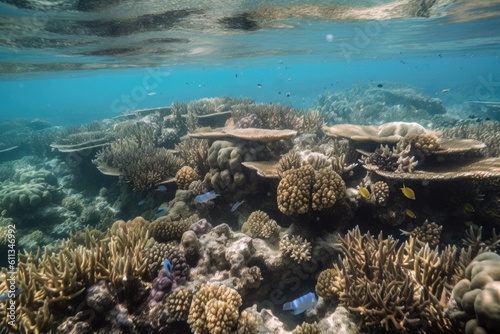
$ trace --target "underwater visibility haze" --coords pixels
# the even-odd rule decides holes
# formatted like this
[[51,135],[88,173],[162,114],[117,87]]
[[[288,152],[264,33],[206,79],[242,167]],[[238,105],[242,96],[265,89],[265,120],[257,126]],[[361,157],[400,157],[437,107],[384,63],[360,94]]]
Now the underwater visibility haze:
[[500,326],[500,178],[500,0],[432,0],[210,1],[128,0],[0,0],[0,333],[68,334],[131,333],[257,334],[374,333],[497,333]]

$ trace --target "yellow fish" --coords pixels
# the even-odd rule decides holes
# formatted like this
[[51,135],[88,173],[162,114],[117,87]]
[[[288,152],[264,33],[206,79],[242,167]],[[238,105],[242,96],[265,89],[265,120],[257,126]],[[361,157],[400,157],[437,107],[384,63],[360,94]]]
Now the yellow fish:
[[400,189],[404,195],[406,197],[410,199],[414,200],[416,199],[414,191],[410,188],[405,186],[404,182],[403,184],[403,188],[400,188]]
[[413,211],[409,209],[405,209],[405,211],[406,215],[410,217],[411,218],[415,219],[416,217],[415,213]]
[[465,203],[464,206],[465,211],[472,213],[476,211],[475,210],[473,206],[469,203]]
[[358,186],[358,191],[361,196],[366,199],[370,199],[371,196],[369,191],[366,187],[360,186],[359,188]]

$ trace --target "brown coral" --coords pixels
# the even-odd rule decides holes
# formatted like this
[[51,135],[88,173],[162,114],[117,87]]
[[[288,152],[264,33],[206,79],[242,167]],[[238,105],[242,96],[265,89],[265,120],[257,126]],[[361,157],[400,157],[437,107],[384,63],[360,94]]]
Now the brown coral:
[[277,197],[278,207],[282,213],[289,215],[306,213],[310,210],[320,210],[332,207],[338,200],[344,196],[345,190],[345,184],[341,177],[330,168],[324,168],[316,172],[311,165],[304,165],[302,167],[285,171],[282,175],[277,191]]
[[236,328],[238,317],[238,310],[242,303],[241,297],[236,290],[230,288],[224,285],[204,284],[199,286],[195,292],[190,308],[188,317],[188,321],[194,334],[229,334]]
[[315,289],[317,295],[324,298],[329,299],[339,296],[341,292],[345,289],[345,279],[344,279],[341,271],[337,268],[332,268],[321,271],[318,277]]
[[390,193],[389,185],[386,182],[382,181],[378,181],[373,184],[371,188],[377,204],[383,206],[385,206],[388,200]]
[[165,305],[165,310],[169,319],[175,321],[185,321],[188,319],[189,311],[193,297],[193,293],[190,289],[186,288],[180,288],[173,291],[167,298]]
[[295,235],[289,238],[289,236],[285,236],[281,239],[279,244],[280,248],[280,252],[281,252],[283,256],[287,256],[293,259],[299,264],[306,261],[310,260],[311,256],[312,246],[311,248],[311,243],[305,240],[299,235]]
[[292,334],[321,334],[321,332],[320,328],[316,322],[312,323],[308,323],[304,322],[304,323],[296,327],[292,332]]
[[434,134],[430,133],[428,134],[408,135],[402,138],[398,144],[402,147],[406,147],[407,145],[411,145],[413,149],[419,151],[425,155],[428,155],[440,149],[440,139]]
[[166,242],[174,240],[180,241],[181,238],[184,232],[188,230],[190,225],[193,223],[193,219],[187,218],[186,219],[174,220],[173,222],[169,216],[159,218],[152,222],[150,227],[151,235],[156,241],[161,242]]
[[434,248],[439,245],[439,241],[441,236],[441,232],[443,227],[438,225],[434,222],[428,223],[430,222],[426,219],[422,225],[417,227],[410,232],[402,231],[402,234],[408,236],[415,238],[422,243],[428,243],[431,248]]
[[176,150],[178,151],[181,158],[185,163],[195,169],[198,175],[203,176],[209,171],[210,167],[208,163],[208,152],[209,148],[208,141],[204,139],[188,138],[175,145]]
[[262,316],[260,314],[257,310],[257,306],[254,304],[253,306],[242,311],[238,322],[236,334],[256,334],[259,332],[259,328],[262,326],[263,322]]
[[246,234],[254,238],[260,238],[267,239],[277,237],[279,231],[279,227],[275,220],[271,219],[264,211],[258,210],[251,213],[247,220],[242,226],[241,231]]
[[197,173],[192,167],[188,166],[184,166],[178,170],[175,176],[175,179],[179,189],[188,190],[190,184],[194,181],[199,179],[199,175]]

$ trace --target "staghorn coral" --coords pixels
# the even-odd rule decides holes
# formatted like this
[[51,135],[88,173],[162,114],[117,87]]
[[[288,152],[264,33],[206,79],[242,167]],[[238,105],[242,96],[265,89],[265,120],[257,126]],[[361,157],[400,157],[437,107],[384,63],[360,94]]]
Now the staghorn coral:
[[264,211],[259,210],[251,213],[248,218],[246,222],[242,225],[241,229],[242,233],[244,233],[254,238],[273,239],[277,237],[279,232],[279,227],[275,220],[271,219]]
[[170,321],[184,321],[188,320],[189,311],[193,297],[193,292],[188,288],[177,288],[167,297],[165,305],[165,311]]
[[438,225],[434,222],[428,223],[430,222],[426,219],[422,225],[417,227],[409,232],[401,230],[402,234],[406,236],[410,236],[418,240],[419,244],[422,245],[428,243],[430,248],[434,248],[438,246],[441,235],[441,232],[443,227]]
[[324,298],[329,299],[339,296],[341,292],[345,289],[345,280],[339,268],[330,268],[322,271],[318,276],[315,289],[317,295]]
[[304,323],[296,327],[292,332],[292,334],[321,334],[321,332],[320,328],[316,322],[312,323],[308,323],[304,322]]
[[290,238],[289,236],[284,236],[280,241],[279,246],[281,254],[286,257],[289,257],[294,260],[299,264],[306,261],[310,261],[312,249],[311,243],[305,240],[299,235],[295,235]]
[[[46,248],[43,251],[39,248],[36,254],[32,253],[19,254],[17,274],[18,288],[22,291],[16,300],[16,313],[18,320],[12,330],[28,333],[48,333],[55,330],[59,318],[65,315],[60,313],[59,307],[65,302],[73,299],[81,294],[86,288],[94,284],[100,279],[104,279],[108,281],[116,288],[124,293],[133,287],[133,282],[137,283],[144,274],[146,266],[143,260],[142,253],[148,239],[148,222],[141,218],[137,218],[130,222],[117,221],[108,232],[105,237],[100,238],[87,230],[83,245],[68,241],[53,251]],[[0,324],[6,324],[8,317],[8,312],[3,303],[0,307]],[[6,280],[6,273],[2,273],[2,281]]]
[[192,167],[188,166],[184,166],[178,170],[175,176],[175,179],[179,189],[188,190],[189,186],[192,182],[197,180],[199,179],[199,175],[197,173]]
[[387,203],[390,193],[389,185],[386,182],[382,181],[378,181],[371,185],[372,194],[373,194],[375,198],[376,204],[383,206],[385,206]]
[[208,141],[205,139],[185,138],[180,143],[175,145],[175,149],[179,152],[180,158],[189,166],[195,169],[196,173],[201,176],[205,175],[209,172],[210,168],[208,161],[208,156],[209,146]]
[[119,139],[97,153],[93,163],[98,166],[98,169],[105,174],[120,175],[133,185],[134,190],[149,190],[157,184],[174,176],[177,171],[180,167],[181,161],[169,151],[165,149],[156,147],[150,142],[146,140],[123,139]]
[[188,322],[194,334],[230,334],[236,327],[239,314],[238,310],[242,303],[242,299],[236,290],[230,288],[224,285],[208,284],[203,284],[198,286],[194,294],[190,308],[188,318]]
[[468,266],[465,271],[465,278],[458,282],[453,289],[453,297],[469,317],[465,329],[466,334],[481,333],[492,333],[497,331],[500,325],[500,255],[490,252],[485,252],[476,256]]
[[238,322],[236,334],[255,334],[259,333],[259,328],[262,326],[263,322],[262,316],[260,314],[257,310],[257,305],[254,304],[253,306],[246,309],[242,311]]
[[485,143],[486,144],[483,150],[486,157],[500,157],[500,122],[495,122],[481,122],[481,124],[465,124],[450,128],[443,129],[443,136],[451,138],[462,138],[475,139]]
[[482,240],[482,227],[481,225],[475,233],[474,229],[471,225],[467,231],[466,229],[466,238],[462,240],[464,247],[470,248],[473,256],[480,254],[484,252],[493,252],[497,251],[500,247],[500,234],[499,236],[493,228],[490,239],[486,240]]
[[362,235],[357,227],[340,240],[340,246],[344,254],[342,262],[333,266],[337,273],[341,273],[345,282],[345,287],[339,296],[342,304],[364,317],[365,326],[372,329],[380,326],[389,332],[399,332],[403,330],[417,333],[422,323],[430,331],[449,332],[454,328],[446,313],[446,309],[451,293],[448,288],[456,283],[463,274],[465,266],[470,262],[470,253],[463,249],[459,252],[457,248],[448,246],[441,252],[432,249],[426,244],[420,247],[413,237],[399,247],[397,241],[391,237],[384,239],[381,233],[377,238],[368,233]]
[[278,207],[281,212],[287,215],[302,214],[312,210],[320,210],[332,207],[338,200],[344,197],[345,189],[345,184],[341,177],[330,168],[324,168],[316,172],[311,165],[305,165],[299,168],[289,170],[282,173],[282,177],[278,185],[277,196]]

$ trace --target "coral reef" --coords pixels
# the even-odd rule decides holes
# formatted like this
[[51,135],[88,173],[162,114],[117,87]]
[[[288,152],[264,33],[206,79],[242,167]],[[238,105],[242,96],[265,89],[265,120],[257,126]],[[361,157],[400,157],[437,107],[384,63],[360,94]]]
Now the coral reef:
[[179,169],[175,175],[175,179],[179,189],[186,190],[188,190],[191,183],[199,179],[199,176],[193,168],[189,166],[184,166]]
[[344,198],[345,188],[345,184],[341,177],[330,168],[323,168],[316,172],[311,165],[305,165],[298,168],[288,170],[282,173],[282,177],[278,186],[277,193],[277,197],[278,207],[281,212],[287,215],[302,214],[312,210],[316,211],[332,207],[338,200]]
[[280,251],[284,256],[288,256],[299,264],[303,262],[307,261],[311,259],[311,252],[312,250],[311,243],[305,240],[299,235],[295,235],[290,238],[288,236],[284,236],[280,241],[279,245]]
[[184,321],[188,320],[189,311],[193,297],[193,293],[191,289],[187,288],[178,288],[173,291],[168,296],[166,300],[165,306],[165,310],[168,316],[171,321]]
[[224,334],[228,334],[235,330],[239,316],[239,308],[242,303],[241,297],[236,290],[230,288],[224,285],[208,284],[203,284],[198,287],[194,293],[188,316],[188,321],[194,334],[206,334],[204,333],[214,334],[219,333]]
[[312,323],[304,323],[301,325],[297,326],[292,332],[292,334],[321,334],[321,332],[320,328],[316,322]]
[[455,286],[453,290],[453,297],[457,303],[467,314],[472,319],[468,320],[465,329],[466,334],[479,333],[492,333],[498,330],[500,323],[500,255],[490,252],[486,252],[476,256],[468,266],[465,271],[465,278],[459,281]]
[[[341,264],[335,264],[333,270],[320,275],[321,280],[316,289],[329,298],[337,294],[343,304],[364,317],[365,325],[369,328],[381,327],[390,332],[403,330],[410,331],[418,331],[419,326],[425,325],[427,329],[443,332],[452,330],[452,323],[446,314],[447,306],[451,293],[448,288],[456,283],[470,259],[470,254],[463,250],[459,253],[455,247],[448,247],[442,252],[432,249],[426,244],[422,247],[417,247],[417,242],[412,237],[401,246],[397,246],[397,241],[391,238],[384,239],[381,234],[377,237],[368,234],[361,235],[359,229],[354,229],[341,239],[341,248],[345,256]],[[330,283],[334,288],[329,287]]]
[[372,193],[375,199],[376,204],[383,206],[385,206],[387,203],[390,193],[389,185],[384,181],[378,181],[371,185],[371,187]]
[[272,239],[276,239],[279,231],[279,227],[275,220],[270,219],[266,212],[259,210],[251,213],[248,218],[246,222],[242,225],[241,229],[242,233],[245,233],[254,238]]
[[434,248],[438,246],[440,240],[441,234],[443,227],[438,225],[434,222],[430,222],[426,219],[422,225],[417,227],[409,232],[401,230],[402,234],[406,236],[410,236],[418,241],[420,245],[427,243],[430,248]]

